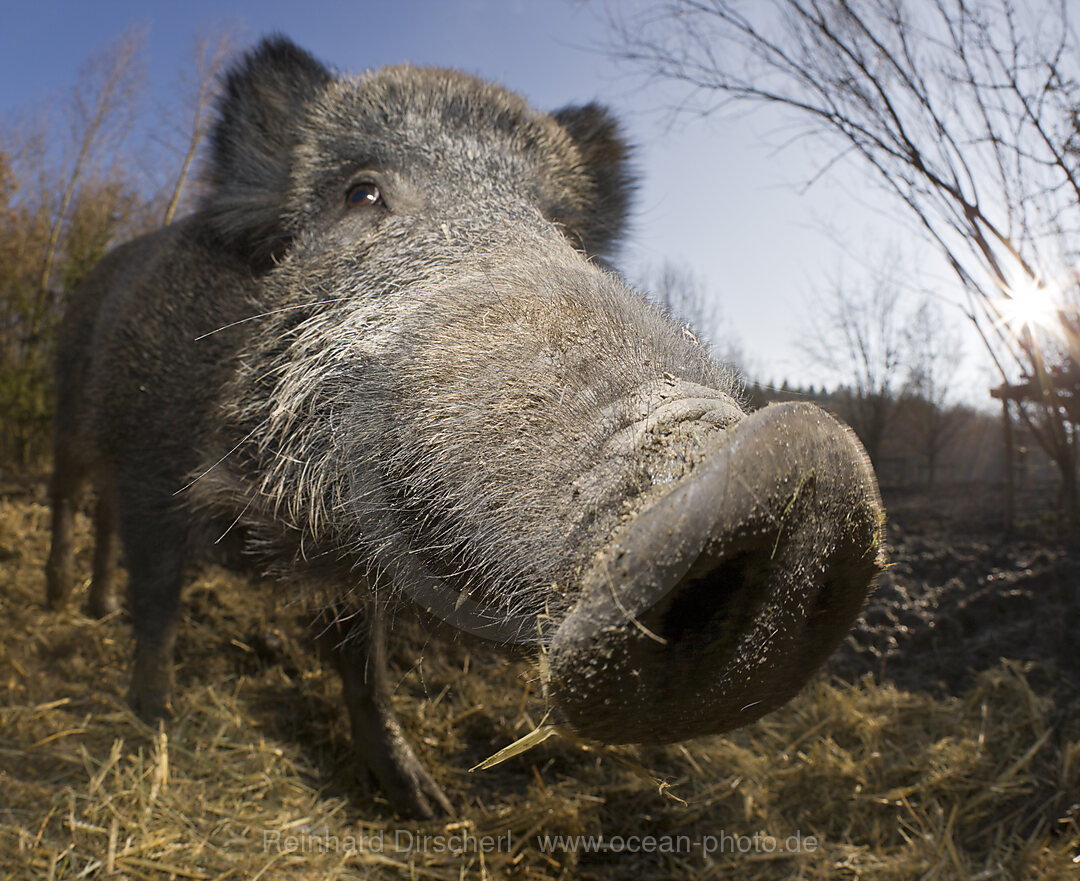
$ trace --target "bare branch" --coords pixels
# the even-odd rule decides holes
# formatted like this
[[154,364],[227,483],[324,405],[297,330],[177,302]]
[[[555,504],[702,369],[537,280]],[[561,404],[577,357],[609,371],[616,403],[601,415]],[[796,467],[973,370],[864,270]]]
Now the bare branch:
[[72,133],[76,147],[59,204],[54,214],[39,279],[35,327],[46,299],[61,231],[79,183],[96,151],[103,148],[109,139],[122,140],[135,112],[135,103],[142,88],[145,74],[143,59],[145,32],[133,28],[93,55],[81,68],[77,87],[72,94]]
[[182,99],[190,119],[190,126],[180,167],[162,221],[163,225],[168,225],[172,220],[179,204],[199,147],[209,130],[212,120],[210,111],[215,100],[220,83],[220,76],[239,43],[237,32],[232,29],[224,29],[215,33],[201,32],[195,36],[192,47],[193,67],[188,76],[184,77],[183,88],[187,98]]
[[[1064,0],[1037,0],[1020,8],[1010,0],[779,0],[751,4],[729,0],[670,0],[659,14],[618,19],[612,52],[653,74],[688,86],[687,107],[695,96],[709,102],[763,103],[780,107],[806,122],[810,134],[829,148],[826,169],[842,155],[859,161],[916,221],[951,266],[967,301],[966,313],[981,336],[1004,382],[1033,390],[1021,411],[1061,470],[1073,513],[1080,514],[1074,450],[1080,417],[1080,379],[1068,386],[1080,373],[1080,286],[1076,269],[1080,235],[1080,56]],[[843,338],[866,372],[870,356],[857,335]],[[1048,299],[1054,304],[1036,313],[1036,304]]]

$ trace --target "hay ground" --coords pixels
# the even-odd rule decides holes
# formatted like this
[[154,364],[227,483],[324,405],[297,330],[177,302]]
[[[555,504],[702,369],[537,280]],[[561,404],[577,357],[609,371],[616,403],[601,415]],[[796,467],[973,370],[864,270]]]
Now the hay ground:
[[[42,607],[49,518],[39,479],[4,483],[0,503],[0,879],[440,879],[531,878],[1080,879],[1080,710],[1048,687],[1054,672],[1007,659],[973,672],[960,695],[820,676],[792,703],[746,729],[667,748],[602,749],[556,737],[488,771],[467,770],[536,726],[543,713],[532,667],[482,646],[428,635],[412,624],[395,641],[396,710],[419,753],[458,809],[447,822],[419,824],[395,818],[368,782],[353,777],[339,683],[309,652],[297,610],[280,606],[270,588],[210,567],[186,589],[174,719],[157,731],[136,720],[125,703],[131,629],[121,613],[99,622],[72,611],[52,615]],[[89,574],[88,522],[79,521],[79,564],[84,584]],[[569,836],[544,848],[543,836]]]

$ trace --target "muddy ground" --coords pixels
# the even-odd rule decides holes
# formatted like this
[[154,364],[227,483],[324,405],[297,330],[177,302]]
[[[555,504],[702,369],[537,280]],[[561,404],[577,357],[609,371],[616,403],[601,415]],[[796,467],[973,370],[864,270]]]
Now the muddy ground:
[[846,644],[833,656],[829,670],[848,681],[870,672],[878,682],[891,681],[901,688],[957,695],[970,688],[976,674],[1007,658],[1031,665],[1029,680],[1038,691],[1075,710],[1080,687],[1080,545],[1060,535],[1048,488],[1034,488],[1020,498],[1014,525],[1008,533],[1003,526],[1003,495],[1000,488],[968,484],[932,489],[886,489],[890,567],[878,578],[878,585]]

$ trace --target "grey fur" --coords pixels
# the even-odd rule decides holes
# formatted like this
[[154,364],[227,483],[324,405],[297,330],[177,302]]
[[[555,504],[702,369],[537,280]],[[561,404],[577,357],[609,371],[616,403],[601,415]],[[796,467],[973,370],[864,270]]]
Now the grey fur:
[[[444,795],[413,755],[390,711],[382,654],[381,607],[406,596],[465,629],[508,642],[547,641],[576,607],[608,548],[636,548],[635,523],[726,449],[742,416],[735,377],[602,265],[620,238],[633,188],[626,147],[608,113],[594,104],[545,114],[499,87],[450,70],[398,66],[353,77],[336,75],[277,36],[255,48],[227,77],[206,178],[206,196],[194,216],[119,249],[102,262],[68,312],[61,332],[49,600],[63,603],[71,588],[70,521],[75,487],[91,471],[101,496],[92,608],[108,609],[114,515],[129,567],[136,642],[133,700],[145,717],[164,715],[171,692],[171,656],[184,560],[210,546],[232,548],[295,586],[325,613],[322,643],[342,673],[360,762],[372,770],[397,808],[426,816],[449,807]],[[837,427],[832,433],[861,477],[852,499],[865,498],[876,530],[880,507],[856,447]],[[873,565],[850,578],[850,596],[864,596]],[[829,636],[833,645],[853,613],[846,607]],[[770,517],[788,503],[784,494],[762,502]],[[354,206],[347,197],[360,182],[367,185]],[[574,696],[583,707],[596,699],[592,691]]]

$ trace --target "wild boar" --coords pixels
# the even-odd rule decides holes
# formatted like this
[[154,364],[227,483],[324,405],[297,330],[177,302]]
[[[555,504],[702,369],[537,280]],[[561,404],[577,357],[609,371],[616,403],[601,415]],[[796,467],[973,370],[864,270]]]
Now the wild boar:
[[371,771],[395,808],[424,817],[451,808],[416,757],[391,710],[385,667],[383,609],[409,600],[464,631],[543,652],[552,712],[564,725],[608,742],[670,741],[747,724],[792,697],[844,636],[880,566],[883,513],[872,469],[850,430],[811,405],[784,405],[744,414],[734,375],[606,267],[625,225],[633,184],[626,147],[609,112],[593,104],[544,113],[501,87],[449,70],[401,66],[353,76],[338,75],[284,38],[272,36],[239,60],[224,81],[200,203],[192,216],[114,250],[72,300],[60,336],[49,602],[63,604],[72,589],[71,526],[77,486],[90,476],[98,495],[91,611],[107,611],[118,536],[128,570],[135,642],[132,702],[149,720],[167,714],[184,564],[212,543],[228,544],[306,596],[322,613],[321,638],[343,676],[358,765]]

